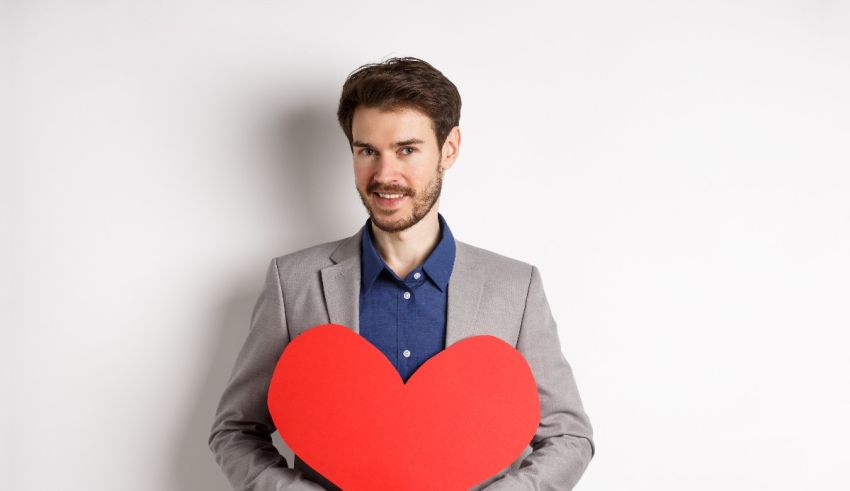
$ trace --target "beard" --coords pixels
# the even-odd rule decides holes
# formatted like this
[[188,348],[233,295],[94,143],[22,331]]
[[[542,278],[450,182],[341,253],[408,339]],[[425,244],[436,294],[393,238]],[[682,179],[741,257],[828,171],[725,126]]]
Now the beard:
[[[438,164],[437,173],[422,192],[416,192],[412,189],[400,186],[383,186],[373,183],[367,186],[366,195],[357,188],[358,194],[372,221],[380,230],[390,233],[406,230],[419,222],[429,213],[440,196],[442,186],[443,170]],[[410,215],[398,218],[387,217],[376,212],[370,206],[367,197],[380,188],[382,192],[393,193],[402,193],[408,196],[414,205]]]

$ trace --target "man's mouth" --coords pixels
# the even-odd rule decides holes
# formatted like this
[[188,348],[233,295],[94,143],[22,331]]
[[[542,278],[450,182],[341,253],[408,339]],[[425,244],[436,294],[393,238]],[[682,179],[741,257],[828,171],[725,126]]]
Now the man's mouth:
[[376,193],[378,192],[372,194],[376,197],[376,201],[382,208],[393,208],[397,206],[406,198],[405,194],[401,193]]

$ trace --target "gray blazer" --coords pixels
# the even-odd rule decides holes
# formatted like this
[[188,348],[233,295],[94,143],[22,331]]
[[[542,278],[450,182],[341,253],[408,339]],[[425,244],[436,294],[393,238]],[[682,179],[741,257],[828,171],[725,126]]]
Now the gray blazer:
[[[309,490],[338,489],[295,456],[294,469],[288,469],[286,461],[273,444],[270,435],[276,430],[268,412],[267,391],[276,362],[289,341],[311,327],[327,323],[342,324],[359,333],[360,245],[365,226],[351,237],[318,245],[272,259],[268,266],[264,288],[253,309],[249,331],[220,400],[209,437],[209,446],[222,470],[236,490]],[[576,484],[595,452],[590,421],[584,411],[570,366],[562,353],[556,325],[547,302],[537,267],[456,240],[456,257],[448,287],[446,347],[466,337],[482,334],[494,335],[514,346],[525,356],[536,380],[541,406],[541,422],[529,446],[515,462],[473,489],[502,490],[570,490]]]

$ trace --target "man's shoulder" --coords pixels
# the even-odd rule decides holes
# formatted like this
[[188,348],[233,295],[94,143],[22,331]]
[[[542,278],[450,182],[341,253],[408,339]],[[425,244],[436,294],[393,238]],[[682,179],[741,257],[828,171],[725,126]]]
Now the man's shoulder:
[[[528,262],[515,258],[456,239],[456,265],[480,271],[487,271],[489,280],[529,280],[533,266]],[[280,255],[274,258],[279,269],[291,273],[312,273],[334,264],[330,257],[347,241],[352,240],[352,235],[331,241],[321,243]]]
[[531,273],[533,265],[528,262],[514,258],[480,247],[456,240],[458,257],[462,257],[465,262],[472,268],[486,270],[490,275],[502,276],[513,279],[528,277]]
[[334,251],[344,242],[351,237],[346,237],[335,240],[321,243],[283,254],[279,255],[274,258],[279,268],[290,270],[313,270],[320,269],[333,264],[333,262],[330,258]]

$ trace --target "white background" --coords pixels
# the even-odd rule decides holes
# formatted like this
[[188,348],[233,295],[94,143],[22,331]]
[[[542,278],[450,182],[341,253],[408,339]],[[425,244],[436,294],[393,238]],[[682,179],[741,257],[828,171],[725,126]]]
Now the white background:
[[577,488],[582,491],[641,490],[850,490],[850,307],[850,6],[840,1],[560,2],[556,5],[441,2],[78,2],[22,0],[2,3],[2,155],[2,374],[2,488],[12,490],[227,490],[227,484],[206,445],[212,414],[247,329],[250,312],[270,257],[354,233],[367,218],[354,189],[348,144],[334,117],[345,75],[364,63],[407,54],[430,61],[457,85],[463,98],[461,157],[446,177],[441,211],[460,240],[538,265],[595,434],[598,452]]

